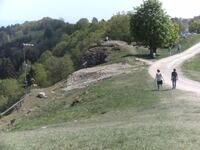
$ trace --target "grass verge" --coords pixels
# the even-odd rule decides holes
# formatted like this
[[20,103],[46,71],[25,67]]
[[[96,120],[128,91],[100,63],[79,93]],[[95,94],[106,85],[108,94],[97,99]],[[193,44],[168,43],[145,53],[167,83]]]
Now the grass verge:
[[182,69],[185,75],[192,79],[200,82],[200,54],[191,59],[187,61],[183,64]]

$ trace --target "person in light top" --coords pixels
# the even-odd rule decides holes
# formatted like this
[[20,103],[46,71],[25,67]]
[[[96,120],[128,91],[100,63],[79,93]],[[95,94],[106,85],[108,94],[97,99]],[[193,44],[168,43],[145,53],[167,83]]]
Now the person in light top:
[[163,78],[162,74],[161,74],[159,69],[158,68],[155,79],[157,83],[157,89],[160,90],[160,86],[162,86],[163,82]]

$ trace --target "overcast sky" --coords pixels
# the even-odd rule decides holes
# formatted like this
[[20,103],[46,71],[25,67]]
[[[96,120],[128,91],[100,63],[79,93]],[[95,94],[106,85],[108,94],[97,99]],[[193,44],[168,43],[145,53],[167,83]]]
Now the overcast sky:
[[[88,18],[90,21],[92,17],[96,17],[99,19],[109,19],[110,17],[118,12],[125,11],[125,12],[133,10],[133,7],[139,6],[143,0],[0,0],[0,25],[5,25],[17,23],[21,23],[25,21],[29,21],[36,20],[43,18],[43,17],[62,18],[67,22],[74,23],[81,18]],[[163,3],[163,7],[170,16],[175,17],[190,18],[194,16],[200,15],[200,9],[197,7],[200,7],[200,0],[159,0]]]

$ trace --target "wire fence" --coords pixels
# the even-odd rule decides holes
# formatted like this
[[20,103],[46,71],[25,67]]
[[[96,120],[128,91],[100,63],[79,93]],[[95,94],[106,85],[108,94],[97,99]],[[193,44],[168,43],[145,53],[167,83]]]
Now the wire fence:
[[5,115],[9,114],[9,113],[19,109],[22,105],[23,102],[24,104],[25,96],[23,96],[19,101],[14,104],[6,110],[4,112],[0,113],[0,117],[4,116]]

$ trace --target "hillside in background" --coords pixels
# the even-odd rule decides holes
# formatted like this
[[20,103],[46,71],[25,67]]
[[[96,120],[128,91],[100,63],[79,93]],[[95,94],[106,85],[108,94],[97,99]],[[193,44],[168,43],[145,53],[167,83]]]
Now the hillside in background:
[[[27,96],[24,104],[21,109],[0,120],[0,129],[2,129],[0,140],[0,148],[6,150],[19,150],[23,149],[30,150],[37,149],[41,150],[58,149],[58,150],[67,149],[71,150],[78,149],[146,149],[162,149],[166,150],[170,149],[174,150],[187,148],[191,149],[195,149],[199,147],[199,113],[200,107],[196,93],[186,93],[185,91],[173,90],[168,86],[164,85],[160,91],[155,90],[156,86],[147,72],[148,64],[137,60],[135,56],[138,52],[138,48],[128,45],[123,42],[112,41],[112,45],[118,44],[118,49],[112,52],[107,59],[109,65],[102,65],[95,67],[82,69],[73,73],[69,78],[69,82],[63,81],[44,89],[33,89]],[[39,91],[45,91],[48,97],[43,99],[35,97]],[[186,38],[184,42],[194,39],[194,36]],[[111,41],[103,43],[105,45],[110,44]],[[102,77],[104,80],[94,82]],[[14,119],[16,120],[13,124],[9,123]],[[168,51],[163,49],[161,54]],[[115,73],[118,76],[110,76]],[[112,63],[118,62],[117,65]],[[90,83],[90,86],[85,85]]]
[[[98,65],[105,62],[105,59],[108,55],[106,47],[94,48],[101,45],[102,41],[107,37],[117,40],[122,40],[130,42],[131,40],[129,33],[129,14],[117,14],[107,21],[103,20],[99,21],[94,17],[90,23],[86,18],[80,19],[76,24],[66,23],[62,20],[58,20],[49,18],[44,18],[38,21],[28,22],[0,28],[0,87],[1,91],[0,94],[1,99],[0,104],[0,111],[2,111],[12,104],[22,96],[25,87],[31,87],[32,85],[36,85],[40,87],[47,87],[63,79],[66,79],[69,74],[78,69],[85,67]],[[92,52],[85,54],[85,53],[92,48]],[[31,47],[23,44],[33,44]],[[92,61],[85,63],[92,58]]]
[[[44,18],[38,21],[28,22],[0,28],[0,90],[1,88],[0,97],[0,108],[1,112],[18,100],[24,93],[26,87],[30,88],[32,86],[47,87],[57,82],[67,78],[69,74],[78,69],[95,66],[106,62],[106,58],[110,56],[110,50],[119,48],[115,47],[102,45],[103,41],[108,39],[126,41],[128,44],[134,41],[130,34],[130,17],[131,13],[119,13],[107,21],[103,20],[100,21],[95,18],[90,21],[85,18],[80,19],[77,23],[73,24],[64,22],[63,20],[59,20],[48,18]],[[188,26],[197,20],[198,20],[198,16],[193,19],[189,19],[173,18],[172,20],[178,24],[180,29],[180,33],[184,38],[187,36]],[[186,44],[180,40],[184,49],[197,42],[198,40],[198,36],[188,40]],[[137,55],[138,57],[142,56],[148,52],[146,48],[140,48]],[[169,54],[165,51],[160,51],[160,55],[159,58],[165,57]],[[24,43],[34,44],[34,46],[23,46]],[[176,51],[176,47],[173,47],[172,53]]]
[[[173,55],[177,54],[177,45],[173,46],[170,52],[165,46],[158,49],[157,57],[153,60],[149,59],[149,52],[148,47],[143,46],[139,43],[135,43],[131,37],[129,31],[129,14],[117,14],[107,21],[103,20],[99,21],[95,18],[90,22],[85,18],[81,19],[75,24],[66,23],[62,20],[58,20],[47,18],[34,22],[27,22],[21,25],[15,25],[0,29],[0,33],[2,38],[0,46],[0,111],[4,110],[14,103],[18,98],[24,94],[25,86],[24,82],[27,78],[29,92],[25,97],[23,104],[9,115],[0,118],[0,149],[7,150],[21,150],[78,149],[167,149],[198,149],[199,145],[199,112],[200,108],[197,95],[192,93],[188,93],[178,90],[172,90],[165,83],[160,92],[156,90],[156,85],[147,72],[149,64],[153,64],[156,60]],[[177,44],[181,44],[181,52],[187,49],[200,41],[200,35],[188,33],[180,38]],[[181,28],[180,35],[185,31],[184,25],[189,25],[187,21],[180,19],[175,19]],[[189,67],[194,66],[198,69],[198,56],[193,62],[190,62]],[[38,98],[37,95],[41,91],[46,93],[47,98]],[[25,43],[35,44],[33,47],[22,46]],[[197,76],[200,72],[196,72]]]
[[[112,16],[109,20],[103,20],[82,18],[75,23],[65,22],[62,18],[56,19],[46,17],[37,21],[28,21],[23,23],[0,28],[0,146],[0,150],[103,150],[155,150],[200,149],[200,102],[200,71],[199,67],[200,49],[200,16],[189,19],[177,18],[171,18],[162,7],[162,3],[158,0],[145,0],[141,5],[126,13],[122,12]],[[178,74],[176,89],[172,86],[172,72],[175,68]],[[159,68],[162,75],[162,83],[159,87],[157,74]]]

